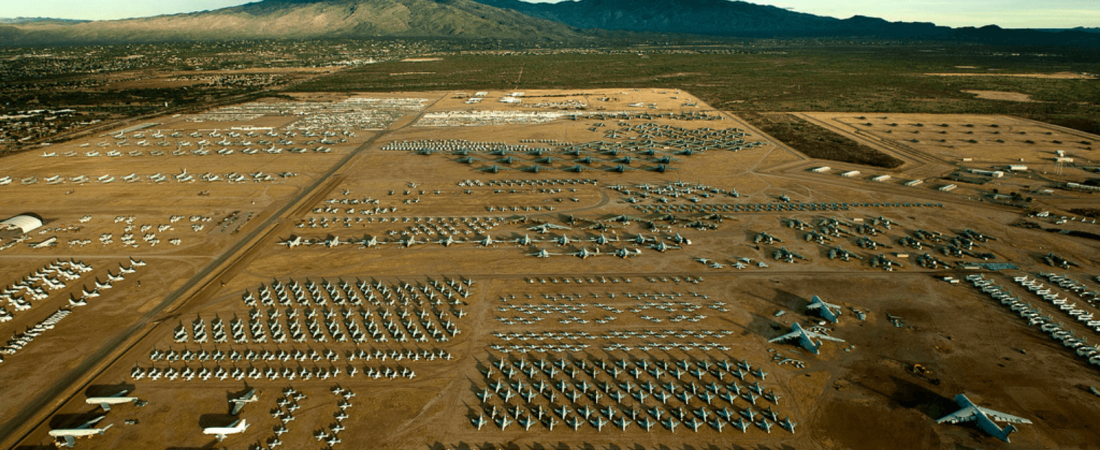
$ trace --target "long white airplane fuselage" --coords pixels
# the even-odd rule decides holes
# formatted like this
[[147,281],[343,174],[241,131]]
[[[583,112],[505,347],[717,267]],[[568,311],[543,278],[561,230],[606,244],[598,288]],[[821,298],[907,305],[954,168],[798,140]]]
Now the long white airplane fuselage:
[[245,431],[250,425],[243,419],[232,424],[228,427],[212,427],[204,428],[203,433],[209,435],[215,435],[218,441],[222,441],[227,435],[240,433]]

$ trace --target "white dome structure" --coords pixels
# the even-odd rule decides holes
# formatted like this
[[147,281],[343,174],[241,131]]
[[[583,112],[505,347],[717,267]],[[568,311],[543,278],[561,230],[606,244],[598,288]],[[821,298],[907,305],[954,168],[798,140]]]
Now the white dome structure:
[[0,230],[8,231],[9,230],[19,230],[25,234],[43,226],[43,220],[37,215],[30,213],[25,213],[10,218],[0,222]]

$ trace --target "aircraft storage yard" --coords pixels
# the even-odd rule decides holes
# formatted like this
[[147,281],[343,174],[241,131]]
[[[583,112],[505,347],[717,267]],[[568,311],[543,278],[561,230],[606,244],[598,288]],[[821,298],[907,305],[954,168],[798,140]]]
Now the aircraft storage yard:
[[317,94],[301,93],[161,117],[3,158],[0,217],[24,227],[0,231],[0,333],[11,336],[0,353],[6,392],[0,400],[4,445],[14,448],[337,448],[420,449],[485,448],[1089,448],[1098,436],[1090,418],[1100,415],[1100,348],[1091,343],[1100,337],[1100,265],[1095,218],[1067,211],[1097,209],[1087,178],[1099,136],[1007,116],[802,113],[798,116],[904,162],[892,170],[810,158],[738,118],[677,89],[614,89]]

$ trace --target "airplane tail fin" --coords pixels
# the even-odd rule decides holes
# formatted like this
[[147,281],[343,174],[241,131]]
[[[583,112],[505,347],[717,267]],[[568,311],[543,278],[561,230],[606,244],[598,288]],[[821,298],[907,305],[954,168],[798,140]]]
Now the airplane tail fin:
[[996,437],[1002,440],[1007,443],[1010,443],[1009,435],[1014,432],[1018,431],[1018,428],[1012,424],[1008,424],[1002,429],[1001,433],[997,434]]

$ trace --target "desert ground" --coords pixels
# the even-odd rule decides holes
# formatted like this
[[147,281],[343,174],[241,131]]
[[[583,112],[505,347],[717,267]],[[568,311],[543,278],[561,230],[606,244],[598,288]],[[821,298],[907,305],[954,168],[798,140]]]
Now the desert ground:
[[[110,448],[637,449],[1091,448],[1099,436],[1090,418],[1100,415],[1096,353],[1087,350],[1100,328],[1084,320],[1100,307],[1100,262],[1095,221],[1067,211],[1097,206],[1094,194],[1064,187],[1088,177],[1098,136],[1007,116],[801,112],[801,117],[906,162],[894,170],[812,159],[680,89],[620,89],[302,94],[165,117],[3,159],[0,218],[36,213],[45,225],[28,233],[0,232],[0,283],[41,287],[40,300],[30,288],[10,288],[0,333],[12,334],[0,365],[6,388],[0,400],[3,446],[22,449],[52,448],[51,430],[111,428],[75,442],[77,448]],[[952,398],[961,393],[983,407],[1028,419],[1006,444],[970,423],[935,423],[960,408]],[[815,354],[795,341],[769,343],[796,324],[829,337]],[[806,308],[815,295],[838,307],[835,324]],[[250,426],[221,440],[206,432],[241,420]],[[104,408],[87,398],[121,394],[138,399]],[[1027,308],[990,297],[994,283]],[[1011,191],[1030,198],[1024,208],[996,196]],[[233,415],[233,400],[256,394]],[[1059,151],[1075,161],[1056,165]],[[999,178],[973,171],[1005,171]]]

